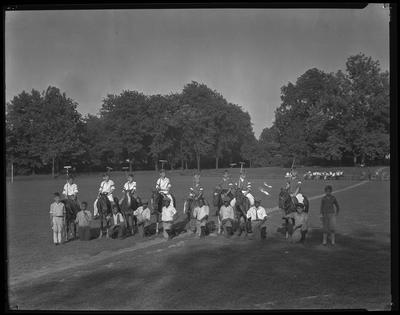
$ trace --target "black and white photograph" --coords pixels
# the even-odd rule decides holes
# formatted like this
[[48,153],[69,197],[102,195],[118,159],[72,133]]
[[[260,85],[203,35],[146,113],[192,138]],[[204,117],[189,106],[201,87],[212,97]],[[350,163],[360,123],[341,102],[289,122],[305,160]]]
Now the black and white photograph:
[[240,6],[234,3],[230,6],[209,5],[141,6],[4,6],[4,144],[6,301],[8,311],[191,311],[350,310],[389,311],[398,308],[393,282],[399,265],[393,261],[393,226],[393,180],[397,153],[393,149],[393,77],[392,30],[395,3],[370,3],[331,7],[309,3],[305,7]]

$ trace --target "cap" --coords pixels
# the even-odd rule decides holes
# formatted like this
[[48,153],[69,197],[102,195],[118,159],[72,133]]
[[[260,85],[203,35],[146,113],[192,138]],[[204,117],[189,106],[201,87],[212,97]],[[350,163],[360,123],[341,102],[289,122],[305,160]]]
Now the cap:
[[230,202],[230,199],[227,197],[226,197],[222,199],[224,200],[222,201],[226,202]]

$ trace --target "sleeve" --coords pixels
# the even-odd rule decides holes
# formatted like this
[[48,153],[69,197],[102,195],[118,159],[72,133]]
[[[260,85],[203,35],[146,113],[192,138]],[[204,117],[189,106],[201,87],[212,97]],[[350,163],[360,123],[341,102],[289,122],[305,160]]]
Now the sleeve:
[[64,217],[66,214],[66,209],[64,204],[62,204],[63,212]]
[[88,217],[90,221],[92,219],[92,215],[90,211],[88,211]]
[[251,218],[251,209],[253,208],[250,208],[247,212],[246,216],[247,218]]
[[320,214],[322,214],[324,203],[324,196],[321,200],[320,210]]
[[206,215],[209,215],[209,211],[210,213],[209,208],[206,204],[205,209],[207,210],[205,211]]
[[143,214],[143,216],[146,220],[150,220],[151,219],[151,215],[150,210],[149,208],[146,208]]
[[124,222],[124,219],[121,213],[118,213],[119,218],[120,222]]
[[133,182],[133,190],[136,191],[137,186],[136,182]]
[[267,218],[268,215],[267,214],[265,208],[262,208],[262,217],[263,219]]
[[75,183],[74,188],[74,194],[77,194],[78,192],[78,187]]
[[335,196],[334,198],[334,202],[333,200],[335,207],[336,205],[336,212],[339,213],[339,205],[337,200]]
[[53,214],[53,207],[51,203],[50,208],[50,209],[49,213],[52,214]]
[[126,182],[123,187],[123,191],[124,191],[128,190],[128,187],[126,186],[128,186]]
[[102,192],[103,184],[103,182],[100,183],[99,192]]

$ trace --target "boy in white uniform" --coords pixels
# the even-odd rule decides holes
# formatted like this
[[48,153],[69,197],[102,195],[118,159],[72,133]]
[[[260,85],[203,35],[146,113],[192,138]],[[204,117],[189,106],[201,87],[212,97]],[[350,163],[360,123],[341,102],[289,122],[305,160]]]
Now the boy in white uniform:
[[255,205],[251,207],[250,208],[247,212],[247,218],[252,221],[249,222],[251,222],[252,234],[258,239],[265,239],[266,237],[266,226],[267,214],[265,208],[264,209],[261,205],[260,207],[261,200],[257,197],[255,200]]
[[160,176],[156,183],[156,189],[162,194],[166,196],[167,196],[170,201],[171,206],[174,207],[173,199],[170,193],[169,193],[171,186],[170,180],[165,175],[165,171],[163,170],[160,171]]
[[[99,191],[99,195],[102,194],[106,194],[112,206],[114,203],[114,199],[112,194],[115,189],[115,187],[114,183],[110,178],[108,174],[103,174],[103,180],[100,185]],[[98,198],[97,198],[94,203],[94,216],[97,216],[98,214],[97,204]]]
[[199,206],[195,207],[193,211],[193,216],[196,220],[196,231],[198,235],[198,237],[204,237],[206,234],[206,226],[209,214],[209,207],[205,204],[203,199],[199,199]]
[[[120,206],[126,196],[127,191],[129,193],[127,198],[130,198],[130,195],[136,193],[137,186],[135,181],[134,180],[134,176],[133,174],[129,174],[128,177],[128,181],[124,184],[122,192],[123,194],[123,196],[119,202]],[[131,201],[129,200],[128,200],[129,202]]]
[[71,176],[70,175],[67,179],[67,183],[64,185],[62,194],[64,195],[65,199],[71,199],[76,201],[77,200],[78,188],[76,183],[73,183],[73,177]]
[[65,224],[66,210],[64,205],[60,200],[60,195],[57,191],[55,194],[54,192],[54,201],[50,206],[50,222],[53,232],[53,241],[55,245],[63,244],[62,243],[62,234],[64,230]]
[[169,239],[171,238],[171,230],[174,219],[175,214],[177,213],[176,209],[172,206],[168,198],[165,202],[165,206],[162,209],[161,219],[163,223],[163,234],[164,238]]

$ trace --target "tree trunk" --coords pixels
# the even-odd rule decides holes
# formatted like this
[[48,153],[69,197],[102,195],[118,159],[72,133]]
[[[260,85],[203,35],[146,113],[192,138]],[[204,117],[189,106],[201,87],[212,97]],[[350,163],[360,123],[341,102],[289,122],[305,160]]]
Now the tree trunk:
[[184,158],[181,158],[181,169],[184,170]]
[[56,177],[55,176],[55,158],[53,155],[52,160],[52,178]]
[[130,159],[129,164],[129,171],[131,174],[132,170],[132,162]]
[[200,154],[196,154],[197,166],[197,170],[200,171]]
[[353,161],[355,167],[357,163],[357,157],[354,153],[353,156]]
[[11,183],[13,183],[13,179],[14,175],[13,177],[14,171],[13,162],[13,158],[11,161]]
[[156,159],[155,162],[155,170],[158,171],[158,163]]
[[187,171],[188,168],[188,164],[186,159],[185,161],[185,168]]
[[218,166],[219,162],[219,158],[220,157],[216,156],[216,166],[215,167],[217,171],[219,166],[219,164]]

